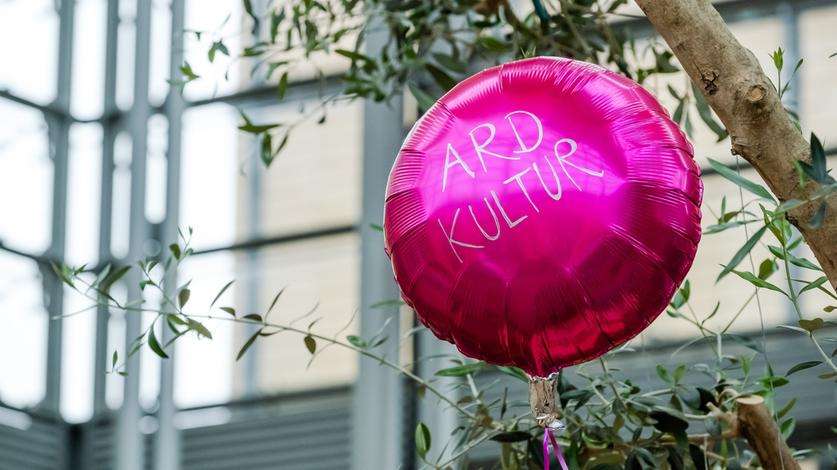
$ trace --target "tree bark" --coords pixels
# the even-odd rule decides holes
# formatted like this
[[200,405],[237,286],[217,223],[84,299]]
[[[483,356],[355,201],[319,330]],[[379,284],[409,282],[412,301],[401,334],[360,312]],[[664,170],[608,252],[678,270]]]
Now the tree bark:
[[[784,109],[774,86],[762,70],[756,57],[737,41],[709,0],[636,0],[654,27],[665,40],[697,87],[728,130],[731,137],[732,151],[750,162],[780,201],[792,199],[806,200],[821,187],[811,180],[804,187],[800,187],[794,163],[798,160],[810,161],[810,146]],[[819,203],[810,203],[792,210],[787,214],[788,220],[798,228],[811,248],[833,287],[837,290],[837,198],[833,195],[825,201],[827,206],[825,219],[818,229],[811,228],[807,223],[819,207]]]
[[754,395],[737,399],[738,409],[737,413],[739,430],[748,443],[751,449],[758,455],[760,463],[765,470],[800,470],[800,466],[793,458],[790,450],[781,435],[762,397]]

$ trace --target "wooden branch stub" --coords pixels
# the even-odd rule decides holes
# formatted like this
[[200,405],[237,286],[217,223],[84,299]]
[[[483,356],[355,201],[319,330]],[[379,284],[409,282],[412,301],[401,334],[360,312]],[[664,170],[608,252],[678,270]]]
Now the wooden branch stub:
[[736,401],[738,406],[737,411],[738,423],[741,434],[747,441],[752,450],[758,455],[760,463],[765,470],[799,470],[800,466],[793,458],[790,449],[782,437],[778,428],[761,396],[754,395],[738,398]]
[[556,374],[548,378],[530,377],[529,385],[530,403],[532,414],[536,420],[538,425],[542,427],[552,426],[559,422],[560,414],[560,404],[557,392],[557,385],[558,375]]

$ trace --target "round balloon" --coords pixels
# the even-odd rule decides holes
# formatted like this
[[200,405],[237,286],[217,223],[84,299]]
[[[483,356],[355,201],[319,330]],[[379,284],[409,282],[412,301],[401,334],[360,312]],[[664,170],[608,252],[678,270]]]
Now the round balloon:
[[654,97],[636,82],[598,66],[568,59],[542,57],[516,61],[488,69],[467,79],[445,94],[415,125],[400,150],[388,182],[384,220],[386,248],[404,299],[439,338],[453,342],[464,355],[500,365],[516,365],[533,376],[545,377],[561,368],[597,357],[640,333],[666,306],[692,264],[699,239],[702,186],[690,143]]

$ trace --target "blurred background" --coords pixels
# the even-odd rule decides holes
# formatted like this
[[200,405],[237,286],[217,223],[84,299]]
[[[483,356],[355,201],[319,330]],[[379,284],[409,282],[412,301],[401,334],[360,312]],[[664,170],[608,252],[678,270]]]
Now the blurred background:
[[[127,345],[152,318],[99,308],[56,319],[89,306],[90,302],[62,284],[52,272],[51,262],[93,266],[130,263],[161,252],[175,238],[177,227],[192,227],[194,254],[183,266],[179,278],[192,281],[192,305],[207,305],[227,281],[237,279],[221,301],[245,312],[264,310],[279,289],[286,288],[275,313],[288,322],[316,308],[320,329],[329,334],[373,333],[384,327],[398,337],[416,325],[411,311],[376,307],[398,297],[378,229],[387,174],[400,142],[418,115],[410,95],[387,106],[356,101],[328,107],[323,124],[310,119],[299,126],[285,151],[267,170],[260,161],[257,141],[238,131],[241,109],[256,122],[316,111],[319,97],[338,90],[338,80],[303,71],[292,75],[286,98],[278,105],[275,86],[251,79],[246,65],[221,54],[210,64],[206,50],[220,36],[236,57],[244,16],[240,0],[0,0],[0,377],[0,469],[69,469],[416,468],[411,435],[419,418],[443,436],[456,426],[455,416],[435,400],[421,399],[400,377],[345,349],[331,348],[311,363],[301,338],[279,336],[260,342],[238,362],[234,356],[248,335],[247,328],[219,321],[207,322],[215,339],[184,338],[166,362],[144,349],[127,377],[106,373],[114,349],[124,356]],[[734,0],[717,3],[736,36],[772,71],[769,54],[781,45],[788,65],[806,59],[786,96],[786,105],[799,113],[806,133],[815,130],[833,156],[837,139],[837,59],[827,59],[837,48],[837,0]],[[762,290],[759,301],[746,305],[732,331],[765,342],[773,367],[782,371],[814,354],[806,340],[775,327],[796,320],[789,303]],[[714,284],[718,269],[745,240],[741,230],[705,237],[690,276],[695,311],[710,312],[716,301],[738,304],[753,292],[743,279]],[[700,362],[711,353],[698,347],[671,354],[695,334],[664,315],[631,344],[637,352],[615,361],[636,383],[653,383],[655,362]],[[794,443],[822,448],[837,420],[837,392],[827,381],[801,377],[781,392],[799,398]],[[696,158],[705,170],[705,224],[713,224],[722,198],[738,201],[738,189],[708,169],[707,157],[741,165],[709,130],[695,127]],[[406,365],[418,357],[453,351],[423,332],[386,347]],[[666,88],[687,89],[685,74],[651,78],[647,85],[670,109],[677,105]],[[185,61],[202,76],[182,93],[167,81]],[[349,65],[345,57],[319,57],[318,69],[337,74]],[[498,449],[487,446],[476,451],[472,461],[490,461]],[[636,21],[639,41],[653,41],[642,19]],[[736,312],[726,308],[714,321],[724,325]],[[122,294],[137,281],[128,278],[113,289]],[[812,458],[809,468],[826,468],[832,464]],[[741,172],[759,180],[745,165]]]

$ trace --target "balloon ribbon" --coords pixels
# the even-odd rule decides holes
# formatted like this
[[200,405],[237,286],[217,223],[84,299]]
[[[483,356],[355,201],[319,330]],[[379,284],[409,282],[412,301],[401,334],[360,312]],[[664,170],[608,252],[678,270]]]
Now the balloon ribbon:
[[550,442],[551,444],[562,470],[569,470],[563,454],[561,448],[553,434],[551,429],[548,425],[544,430],[543,449],[544,470],[550,470]]

